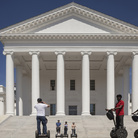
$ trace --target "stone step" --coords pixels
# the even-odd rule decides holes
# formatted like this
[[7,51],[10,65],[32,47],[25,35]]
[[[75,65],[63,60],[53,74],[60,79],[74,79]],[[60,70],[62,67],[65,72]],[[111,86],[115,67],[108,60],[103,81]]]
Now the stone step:
[[[70,138],[71,130],[71,126],[72,122],[75,122],[77,127],[76,126],[77,135],[78,133],[78,138],[110,138],[110,132],[112,128],[113,127],[114,127],[113,121],[108,120],[106,116],[90,116],[86,117],[80,116],[66,116],[62,117],[54,116],[50,116],[48,117],[48,122],[47,126],[49,131],[50,129],[50,134],[51,138],[55,138],[56,130],[56,124],[57,120],[61,120],[62,125],[61,129],[61,133],[64,133],[64,129],[63,125],[66,120],[68,123],[68,132]],[[0,137],[3,138],[35,138],[36,122],[36,117],[32,116],[25,116],[17,117],[19,116],[16,116],[8,118],[5,122],[4,122],[0,124]],[[131,118],[131,116],[125,116],[124,119],[125,125],[128,132],[128,138],[134,138],[134,132],[137,128],[138,130],[138,123],[133,122]]]

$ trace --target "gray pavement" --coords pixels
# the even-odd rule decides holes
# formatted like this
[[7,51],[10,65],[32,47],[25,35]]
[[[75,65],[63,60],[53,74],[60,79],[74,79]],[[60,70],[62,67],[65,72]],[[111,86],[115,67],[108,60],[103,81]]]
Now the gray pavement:
[[[70,136],[71,132],[71,126],[72,122],[75,122],[77,127],[76,129],[77,129],[78,138],[110,138],[110,132],[112,127],[114,127],[113,122],[113,121],[108,120],[106,116],[89,116],[85,117],[81,116],[65,116],[63,117],[51,116],[46,118],[48,118],[48,129],[49,129],[51,134],[51,138],[55,138],[56,130],[56,126],[55,124],[58,119],[61,120],[62,126],[61,132],[63,133],[63,125],[65,121],[67,121],[69,126],[68,133]],[[36,122],[36,117],[32,116],[23,116],[21,117],[15,116],[13,117],[9,117],[7,120],[0,124],[0,138],[35,138]],[[135,130],[138,129],[138,123],[133,122],[131,118],[131,116],[125,116],[125,124],[126,128],[128,131],[128,138],[134,138],[134,134],[133,136]]]

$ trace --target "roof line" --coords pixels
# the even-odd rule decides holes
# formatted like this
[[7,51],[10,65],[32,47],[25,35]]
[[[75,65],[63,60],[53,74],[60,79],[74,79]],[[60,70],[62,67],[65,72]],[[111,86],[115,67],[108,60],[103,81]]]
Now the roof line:
[[138,30],[138,27],[134,25],[127,23],[118,19],[102,13],[89,8],[81,5],[74,2],[72,2],[70,3],[65,5],[49,11],[39,15],[33,17],[20,22],[5,28],[1,29],[0,32],[0,33],[4,32],[13,28],[21,25],[32,21],[32,20],[36,20],[44,16],[46,16],[55,12],[58,11],[65,9],[71,6],[75,6],[79,8],[83,8],[82,9],[87,11],[90,12],[91,12],[98,15],[99,16],[101,16],[107,19],[112,20],[118,23],[125,25],[129,27],[133,27],[131,28],[136,29]]

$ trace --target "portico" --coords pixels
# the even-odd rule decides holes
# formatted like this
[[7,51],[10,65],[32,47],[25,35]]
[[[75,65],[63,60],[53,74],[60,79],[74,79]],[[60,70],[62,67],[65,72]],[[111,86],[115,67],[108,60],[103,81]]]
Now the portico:
[[[82,82],[80,82],[80,86],[81,92],[78,93],[82,95],[80,102],[82,102],[81,114],[84,115],[90,115],[90,112],[91,94],[93,95],[93,93],[90,93],[90,80],[95,73],[103,74],[105,77],[107,85],[107,94],[105,90],[104,93],[108,97],[104,97],[107,99],[107,105],[104,103],[108,109],[114,107],[115,103],[115,77],[117,66],[121,66],[121,64],[123,64],[116,60],[118,55],[118,59],[125,60],[129,63],[130,57],[129,58],[130,53],[126,53],[129,55],[127,56],[121,56],[122,52],[119,56],[116,51],[100,52],[100,53],[88,51],[76,52],[76,57],[80,58],[82,60],[71,60],[69,61],[67,58],[75,56],[75,54],[73,54],[63,51],[59,51],[47,53],[40,54],[42,53],[37,51],[30,52],[28,51],[25,55],[28,53],[29,58],[27,58],[31,60],[23,64],[25,64],[31,67],[32,64],[32,68],[30,72],[31,86],[32,89],[31,94],[32,108],[31,115],[35,115],[34,105],[36,104],[37,97],[41,96],[40,86],[42,87],[40,79],[41,75],[45,70],[44,69],[44,64],[51,64],[52,66],[48,68],[53,68],[55,75],[54,77],[57,83],[56,84],[56,100],[53,102],[56,103],[57,109],[56,114],[59,115],[65,115],[66,110],[65,107],[66,109],[65,103],[66,105],[67,96],[65,99],[65,95],[67,90],[65,83],[67,78],[66,77],[66,72],[69,71],[73,72],[80,71],[82,78],[81,77]],[[27,73],[26,69],[21,66],[17,66],[16,72],[17,80],[18,80],[16,85],[17,87],[17,97],[18,97],[16,101],[17,109],[17,115],[23,115],[23,109],[22,92],[23,92],[21,83],[22,84],[23,84],[21,79],[22,79],[23,72]],[[7,92],[7,102],[12,104],[8,104],[6,105],[11,107],[7,108],[7,109],[6,113],[12,115],[14,114],[14,92],[12,88],[9,86],[14,85],[14,81],[10,81],[11,77],[6,76],[8,77],[6,81],[7,83],[11,82],[11,84],[6,86],[10,92],[9,96]],[[8,61],[7,68],[9,69],[7,74],[14,76],[14,72],[11,70],[15,61],[17,65],[17,57],[16,53],[10,52],[9,54],[9,51],[7,55],[6,53],[7,59],[7,63]],[[51,62],[44,59],[43,55],[46,55],[49,54],[49,57],[54,58]],[[67,67],[70,63],[71,61],[72,65],[77,64],[76,68],[75,70],[74,66]],[[125,85],[129,86],[129,81],[127,81],[124,86],[125,88]],[[125,92],[123,95],[127,97],[128,93]],[[103,57],[105,58],[101,61],[98,61],[98,60]],[[129,70],[126,75],[129,76]],[[42,63],[42,59],[44,61],[46,63]],[[99,59],[96,61],[97,56]],[[32,57],[35,55],[37,57]],[[73,55],[74,56],[69,56],[69,55]],[[14,62],[13,59],[13,55],[14,57]],[[115,65],[116,63],[116,67],[115,69]],[[99,67],[100,65],[100,69],[98,69]],[[101,87],[100,85],[99,83],[99,87]],[[119,92],[123,93],[122,91]],[[56,67],[53,66],[56,65]],[[11,91],[12,95],[11,97]],[[10,98],[13,97],[13,99]],[[127,99],[126,102],[128,102]],[[132,62],[134,65],[133,61]]]
[[[96,14],[91,10],[85,9],[79,5],[72,3],[57,11],[53,11],[50,13],[36,19],[31,20],[32,25],[28,24],[31,22],[25,22],[9,29],[0,32],[0,38],[4,45],[4,53],[6,56],[6,114],[14,115],[14,66],[16,69],[16,85],[17,89],[16,96],[16,115],[35,115],[36,113],[34,106],[37,102],[37,98],[40,97],[49,104],[51,104],[51,107],[56,106],[56,115],[62,116],[63,115],[69,115],[70,106],[77,107],[77,115],[90,115],[90,107],[92,104],[96,115],[102,115],[105,113],[104,108],[113,108],[115,105],[115,96],[118,92],[122,94],[126,104],[125,113],[128,114],[129,106],[129,69],[132,65],[132,106],[133,111],[137,109],[138,103],[136,99],[137,95],[138,71],[138,30],[132,26],[120,22],[116,19],[112,19],[111,25],[111,20],[108,16],[97,13]],[[56,14],[58,15],[60,20],[56,21]],[[94,85],[89,82],[93,79]],[[36,26],[35,22],[40,25],[40,27]],[[96,88],[91,91],[90,87]],[[103,19],[108,22],[104,23],[103,24]],[[84,17],[84,13],[89,14]],[[49,114],[54,109],[50,109]],[[50,19],[52,23],[48,23]],[[68,25],[69,29],[65,29]],[[83,10],[83,13],[79,12]],[[95,18],[95,21],[91,20]]]

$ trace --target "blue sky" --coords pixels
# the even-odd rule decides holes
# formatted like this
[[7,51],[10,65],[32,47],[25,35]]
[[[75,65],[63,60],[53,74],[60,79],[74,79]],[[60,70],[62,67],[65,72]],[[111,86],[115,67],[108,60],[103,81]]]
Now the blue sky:
[[[92,9],[103,13],[121,20],[134,25],[137,26],[138,26],[138,0],[0,0],[0,29],[2,29],[9,26],[25,20],[38,15],[54,9],[67,4],[71,2],[75,2],[82,5]],[[5,71],[6,70],[5,66],[6,60],[4,55],[2,54],[3,50],[3,46],[1,42],[0,43],[0,85],[5,85],[6,79],[5,81],[6,76]]]

